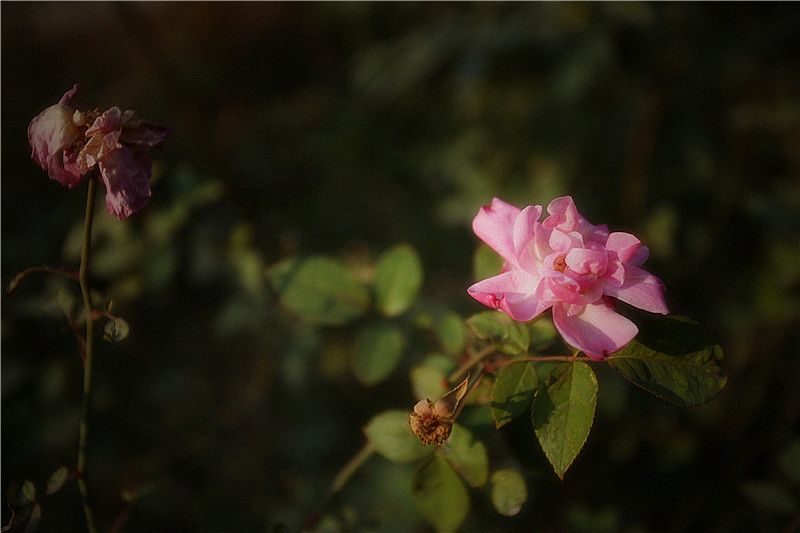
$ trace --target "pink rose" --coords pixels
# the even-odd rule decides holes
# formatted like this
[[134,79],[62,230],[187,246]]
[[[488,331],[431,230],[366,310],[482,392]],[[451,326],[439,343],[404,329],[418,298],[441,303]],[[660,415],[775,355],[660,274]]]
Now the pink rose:
[[552,201],[547,209],[549,216],[540,224],[541,206],[529,206],[521,210],[494,197],[490,207],[482,207],[473,221],[474,232],[506,260],[500,275],[473,284],[467,292],[481,303],[500,310],[516,321],[529,321],[552,306],[554,324],[567,343],[579,349],[592,359],[600,361],[625,346],[639,332],[635,324],[614,310],[614,298],[650,312],[665,314],[669,312],[663,296],[665,288],[660,279],[640,268],[648,257],[649,251],[634,235],[621,232],[610,233],[606,225],[594,226],[579,214],[571,197],[565,196]]
[[112,107],[99,116],[94,112],[83,113],[72,109],[69,105],[80,88],[77,84],[64,95],[59,103],[47,109],[34,119],[28,129],[29,141],[33,150],[32,157],[54,179],[70,188],[75,187],[90,170],[97,167],[106,188],[106,204],[108,212],[120,219],[128,217],[145,206],[151,194],[149,183],[151,175],[151,163],[149,148],[161,148],[171,129],[144,121],[134,111],[128,110],[122,113],[118,107]]

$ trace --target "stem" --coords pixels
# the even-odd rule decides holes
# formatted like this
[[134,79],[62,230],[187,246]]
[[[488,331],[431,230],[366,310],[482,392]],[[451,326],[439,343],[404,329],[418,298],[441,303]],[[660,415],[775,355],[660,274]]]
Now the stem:
[[43,266],[39,267],[31,267],[19,273],[9,284],[5,292],[6,295],[10,295],[17,287],[21,280],[29,274],[35,272],[44,272],[62,275],[71,279],[76,280],[78,279],[78,273],[66,269],[62,267],[56,267]]
[[460,414],[466,405],[466,401],[470,394],[479,386],[485,375],[484,369],[480,368],[476,377],[468,389],[465,393],[455,411],[452,418],[455,420]]
[[500,367],[505,366],[518,361],[544,362],[549,361],[562,361],[566,362],[577,361],[582,361],[595,362],[586,356],[581,356],[565,355],[563,356],[532,356],[498,361],[487,365],[489,371],[493,371]]
[[334,479],[329,490],[330,497],[337,494],[346,484],[355,472],[371,457],[375,450],[374,445],[368,440],[363,447],[344,465]]
[[89,501],[85,473],[86,453],[88,438],[88,418],[90,407],[90,392],[91,386],[94,339],[93,330],[94,320],[92,316],[92,303],[88,279],[88,270],[91,252],[91,234],[95,199],[96,179],[92,176],[89,180],[79,274],[78,278],[86,312],[86,332],[85,343],[82,411],[79,433],[79,443],[77,463],[77,479],[82,497],[88,531],[92,533],[96,532],[93,514]]
[[471,368],[489,355],[495,352],[496,350],[494,346],[488,346],[479,352],[462,365],[456,370],[448,376],[448,381],[453,384],[457,380]]

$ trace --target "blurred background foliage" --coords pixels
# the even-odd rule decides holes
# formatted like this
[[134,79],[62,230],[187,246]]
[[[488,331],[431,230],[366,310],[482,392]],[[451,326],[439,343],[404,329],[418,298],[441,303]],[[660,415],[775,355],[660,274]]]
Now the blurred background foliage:
[[[800,291],[800,8],[797,4],[615,3],[11,3],[2,4],[2,283],[30,265],[77,266],[85,188],[68,192],[46,176],[31,159],[25,132],[30,119],[80,81],[76,108],[127,107],[174,129],[154,167],[153,196],[147,209],[122,223],[101,212],[95,219],[94,283],[132,327],[122,344],[101,344],[97,355],[89,466],[99,525],[106,530],[126,507],[121,494],[140,494],[123,528],[127,531],[294,531],[317,510],[335,473],[363,444],[362,426],[380,409],[412,407],[407,370],[431,348],[412,338],[402,368],[376,387],[361,384],[348,369],[354,330],[301,325],[280,307],[263,271],[293,254],[333,254],[368,277],[378,254],[400,241],[418,249],[425,271],[423,296],[414,312],[473,314],[484,309],[466,295],[477,240],[470,231],[471,217],[495,195],[523,207],[570,193],[590,221],[639,234],[652,250],[648,269],[665,280],[670,309],[700,321],[725,348],[729,385],[714,402],[693,410],[675,408],[637,389],[606,367],[598,368],[600,387],[597,417],[587,445],[562,483],[556,478],[535,442],[522,442],[513,428],[499,432],[511,452],[491,459],[523,465],[531,498],[517,517],[499,517],[486,497],[476,493],[464,531],[783,531],[797,524],[800,505],[798,302]],[[81,364],[62,310],[80,295],[74,282],[36,273],[2,302],[2,490],[27,478],[42,486],[51,472],[75,460],[81,384]],[[412,507],[409,468],[374,457],[353,479],[326,525],[358,531],[410,531],[428,528]],[[43,502],[42,531],[82,531],[83,519],[75,484]]]

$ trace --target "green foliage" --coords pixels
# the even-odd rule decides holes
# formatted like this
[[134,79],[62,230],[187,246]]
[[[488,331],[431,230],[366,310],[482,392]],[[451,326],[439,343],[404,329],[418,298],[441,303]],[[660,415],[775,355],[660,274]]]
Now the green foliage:
[[494,506],[498,513],[507,516],[513,516],[518,514],[528,497],[527,488],[525,480],[519,472],[509,469],[502,469],[493,473],[491,477],[491,499]]
[[696,322],[682,316],[668,316],[643,326],[635,339],[621,350],[609,356],[609,363],[624,376],[635,384],[663,399],[683,407],[694,407],[705,403],[714,398],[728,382],[718,363],[724,357],[721,347],[708,336]]
[[469,495],[465,486],[459,476],[447,460],[440,456],[434,456],[419,465],[412,474],[412,494],[415,505],[422,515],[431,523],[438,533],[448,533],[457,530],[466,517],[470,506]]
[[530,407],[539,384],[539,378],[533,363],[526,361],[516,361],[504,367],[497,377],[493,389],[491,404],[491,411],[495,424],[498,429],[526,411]]
[[445,373],[440,369],[430,365],[419,365],[411,369],[410,376],[411,384],[414,397],[416,400],[439,398],[447,391]]
[[456,422],[453,427],[451,436],[442,454],[453,467],[467,482],[471,487],[481,487],[487,482],[489,467],[489,462],[486,448],[482,441],[476,438],[470,430]]
[[308,257],[287,259],[273,266],[268,273],[273,286],[279,295],[281,303],[300,318],[310,323],[322,325],[334,326],[346,324],[363,315],[369,305],[369,292],[342,262],[329,257],[314,256]]
[[460,354],[466,346],[469,338],[469,331],[464,322],[463,318],[457,314],[452,312],[445,315],[438,324],[438,336],[441,344],[446,353],[454,355]]
[[584,362],[569,362],[557,366],[551,373],[549,380],[536,396],[532,411],[532,416],[535,433],[544,452],[559,478],[563,479],[565,473],[579,453],[587,438],[593,422],[597,399],[598,383],[593,370]]
[[387,322],[377,322],[368,324],[359,331],[355,339],[354,354],[352,361],[353,372],[362,382],[368,385],[373,385],[385,379],[395,368],[400,361],[405,347],[405,337],[400,327],[393,323]]
[[505,314],[497,311],[484,311],[471,316],[466,322],[478,338],[491,341],[503,352],[510,355],[526,354],[530,341],[530,331],[526,325],[513,320]]
[[61,466],[52,473],[47,482],[46,487],[46,494],[50,495],[54,494],[60,490],[69,478],[69,472],[66,466]]
[[417,297],[423,281],[423,270],[421,261],[416,251],[412,246],[405,244],[399,244],[384,252],[377,261],[373,289],[376,308],[387,317],[392,318],[400,315],[409,309]]
[[401,463],[406,463],[418,460],[432,452],[432,448],[423,446],[415,436],[410,431],[408,422],[409,418],[409,411],[392,410],[382,412],[371,419],[364,428],[364,433],[377,452],[392,462]]

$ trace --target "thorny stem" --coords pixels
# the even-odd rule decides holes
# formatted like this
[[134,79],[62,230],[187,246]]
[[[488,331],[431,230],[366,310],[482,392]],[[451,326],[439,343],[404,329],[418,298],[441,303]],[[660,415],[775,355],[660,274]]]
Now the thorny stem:
[[508,365],[515,362],[522,361],[540,362],[553,361],[562,361],[566,362],[577,361],[592,361],[589,357],[585,356],[561,355],[555,356],[534,356],[504,360],[495,362],[487,366],[493,370],[500,367]]
[[328,507],[333,502],[333,498],[341,491],[351,478],[366,462],[375,452],[375,447],[368,439],[364,445],[340,470],[335,477],[330,486],[324,502],[318,513],[321,515]]
[[344,465],[334,479],[329,490],[330,497],[341,491],[355,472],[370,458],[375,451],[374,445],[368,440],[363,447]]
[[461,400],[452,417],[455,420],[460,414],[464,408],[466,404],[466,400],[475,389],[479,386],[485,375],[484,369],[480,368],[476,377],[465,393]]
[[31,273],[36,272],[44,272],[62,275],[74,280],[78,280],[79,276],[77,272],[71,271],[62,267],[57,267],[42,266],[38,267],[30,267],[18,274],[9,284],[5,292],[6,295],[10,295],[15,290],[22,279]]
[[96,533],[93,513],[89,501],[85,473],[86,453],[88,438],[88,418],[90,407],[90,395],[92,372],[94,337],[93,332],[94,320],[92,314],[92,303],[88,279],[88,270],[91,252],[91,234],[95,199],[96,179],[89,178],[80,266],[78,278],[86,312],[86,325],[82,411],[79,433],[79,442],[77,464],[77,479],[82,497],[88,532]]
[[448,376],[448,381],[452,383],[456,382],[459,378],[470,370],[474,366],[488,356],[496,351],[495,346],[488,346],[479,352],[463,364],[461,366]]

